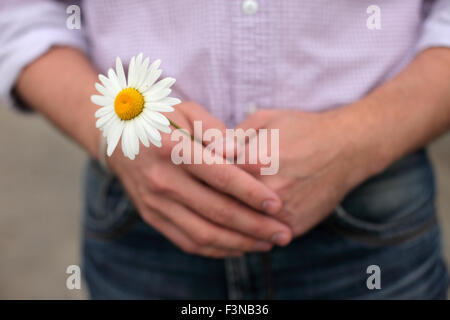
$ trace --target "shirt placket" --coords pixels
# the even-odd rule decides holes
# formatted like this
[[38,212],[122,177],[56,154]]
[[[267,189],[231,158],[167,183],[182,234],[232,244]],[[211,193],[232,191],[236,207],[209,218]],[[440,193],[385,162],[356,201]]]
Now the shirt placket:
[[[231,24],[232,35],[231,52],[232,83],[231,88],[233,109],[227,122],[233,126],[239,123],[259,108],[267,108],[271,106],[270,80],[273,68],[270,62],[272,54],[271,44],[272,30],[270,26],[270,11],[267,6],[270,1],[256,0],[229,1],[233,7],[231,11],[232,15]],[[248,274],[246,258],[242,257],[225,259],[225,267],[227,280],[229,299],[242,299],[249,294],[250,279]]]
[[270,18],[269,1],[259,0],[242,0],[240,1],[233,1],[232,18],[232,73],[233,77],[232,82],[232,92],[233,110],[230,120],[234,125],[239,123],[258,109],[271,107],[271,100],[270,83],[273,71],[271,63],[272,49],[271,44],[272,31]]

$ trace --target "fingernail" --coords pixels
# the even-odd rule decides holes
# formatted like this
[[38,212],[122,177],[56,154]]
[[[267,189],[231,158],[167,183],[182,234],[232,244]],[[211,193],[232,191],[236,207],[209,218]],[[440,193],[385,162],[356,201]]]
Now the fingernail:
[[265,200],[262,205],[263,209],[266,213],[271,214],[273,215],[278,213],[281,208],[280,204],[278,201],[270,200]]
[[259,241],[255,243],[254,248],[255,251],[267,251],[271,249],[272,248],[272,244],[268,242],[264,241]]
[[289,240],[289,235],[283,232],[278,232],[274,234],[271,239],[273,243],[274,243],[280,246],[284,246],[284,245],[288,244]]

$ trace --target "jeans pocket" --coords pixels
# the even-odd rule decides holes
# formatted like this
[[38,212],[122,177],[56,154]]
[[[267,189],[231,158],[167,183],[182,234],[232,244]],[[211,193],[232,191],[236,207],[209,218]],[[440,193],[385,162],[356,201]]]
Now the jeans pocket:
[[434,201],[435,195],[433,172],[425,151],[421,150],[405,157],[394,164],[380,174],[370,179],[350,193],[331,215],[326,224],[334,230],[350,238],[372,244],[392,244],[404,242],[426,232],[436,224],[436,218]]
[[119,180],[114,176],[104,171],[96,160],[90,160],[86,171],[85,182],[85,203],[84,226],[87,235],[105,239],[114,239],[125,233],[138,219],[139,217],[130,200],[126,194]]

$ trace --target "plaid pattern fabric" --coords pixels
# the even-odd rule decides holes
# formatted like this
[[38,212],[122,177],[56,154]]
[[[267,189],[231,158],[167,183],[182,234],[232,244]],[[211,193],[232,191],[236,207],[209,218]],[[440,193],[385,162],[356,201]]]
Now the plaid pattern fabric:
[[[398,73],[419,51],[432,46],[450,46],[450,0],[426,1],[419,0],[399,1],[384,0],[372,1],[286,0],[282,1],[260,0],[173,0],[155,1],[133,0],[100,0],[78,1],[82,15],[82,30],[68,30],[65,25],[67,1],[35,0],[2,0],[0,5],[0,72],[3,78],[0,84],[0,94],[6,105],[11,105],[10,91],[21,69],[55,44],[71,45],[86,51],[99,71],[104,72],[113,65],[116,55],[126,60],[142,51],[152,59],[162,58],[162,72],[177,79],[173,94],[183,100],[192,100],[201,104],[230,126],[242,121],[255,108],[286,108],[310,111],[317,111],[339,107],[359,99],[375,87]],[[373,4],[378,5],[381,11],[381,30],[370,30],[365,23],[370,15],[366,9]],[[248,1],[258,7],[248,11]]]

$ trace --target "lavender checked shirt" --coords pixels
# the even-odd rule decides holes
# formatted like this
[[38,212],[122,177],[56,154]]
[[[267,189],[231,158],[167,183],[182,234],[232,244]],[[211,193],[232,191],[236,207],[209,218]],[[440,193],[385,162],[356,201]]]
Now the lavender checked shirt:
[[[73,46],[85,52],[101,73],[113,66],[116,55],[127,61],[132,56],[141,52],[153,59],[162,58],[163,75],[175,77],[174,95],[184,100],[192,100],[201,104],[230,126],[237,124],[257,108],[287,108],[308,111],[318,111],[338,107],[357,100],[404,68],[418,52],[433,46],[450,46],[450,0],[425,1],[421,0],[314,0],[166,0],[162,1],[126,0],[54,1],[50,0],[0,0],[0,105],[13,106],[15,102],[11,94],[15,81],[23,68],[55,45]],[[80,30],[66,28],[67,8],[70,4],[80,5],[82,22]],[[380,7],[381,29],[370,30],[365,23],[371,14],[366,10],[371,4]]]

